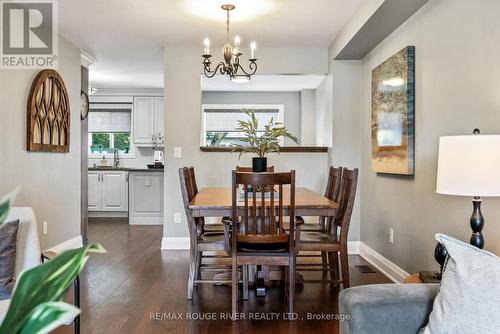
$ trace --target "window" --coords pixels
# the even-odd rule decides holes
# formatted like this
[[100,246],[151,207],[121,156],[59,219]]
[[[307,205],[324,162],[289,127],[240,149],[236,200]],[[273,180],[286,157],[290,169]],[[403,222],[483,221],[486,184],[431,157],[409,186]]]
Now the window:
[[239,127],[238,120],[246,120],[248,117],[243,110],[253,110],[259,121],[259,132],[263,132],[265,124],[272,118],[277,122],[283,122],[284,105],[267,105],[263,104],[253,105],[236,105],[202,104],[203,122],[201,144],[203,146],[230,146],[233,144],[247,144],[240,140],[245,137],[242,132],[235,130]]
[[132,156],[133,152],[131,142],[131,104],[92,104],[89,113],[88,121],[89,125],[89,140],[88,138],[89,155],[92,156],[112,155],[116,148],[122,157]]

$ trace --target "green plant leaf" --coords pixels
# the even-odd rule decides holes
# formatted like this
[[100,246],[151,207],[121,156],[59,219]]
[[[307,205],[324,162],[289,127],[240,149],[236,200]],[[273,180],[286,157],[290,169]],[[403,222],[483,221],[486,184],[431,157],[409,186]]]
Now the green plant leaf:
[[0,326],[0,333],[5,333],[16,334],[21,333],[22,328],[28,325],[31,312],[39,305],[47,302],[60,301],[83,267],[88,259],[88,253],[92,252],[97,253],[105,253],[104,248],[98,244],[92,244],[80,248],[65,251],[49,261],[45,263],[21,273],[16,283],[9,308],[4,320]]
[[33,309],[28,316],[26,324],[18,334],[43,334],[48,333],[63,324],[71,322],[80,312],[78,308],[72,305],[62,302],[49,302],[40,304]]
[[14,200],[21,188],[19,187],[18,187],[0,199],[0,225],[3,224],[7,217],[10,211],[10,209]]
[[233,153],[237,149],[241,149],[239,156],[240,159],[243,153],[254,153],[260,157],[264,157],[269,153],[275,152],[279,153],[281,147],[280,144],[280,138],[284,137],[289,138],[298,144],[300,141],[294,136],[279,122],[275,122],[273,117],[270,118],[264,126],[264,130],[260,136],[257,128],[259,127],[258,120],[253,110],[249,110],[243,109],[242,111],[248,116],[248,120],[238,120],[239,127],[236,130],[244,133],[245,137],[241,141],[249,145],[241,145],[237,144],[233,145]]

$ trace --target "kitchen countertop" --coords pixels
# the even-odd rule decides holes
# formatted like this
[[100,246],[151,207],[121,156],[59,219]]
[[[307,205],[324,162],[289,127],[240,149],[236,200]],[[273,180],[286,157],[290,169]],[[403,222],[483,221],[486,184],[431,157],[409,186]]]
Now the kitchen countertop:
[[164,169],[150,169],[146,167],[116,167],[118,168],[110,167],[105,168],[93,167],[88,167],[89,172],[90,171],[118,171],[139,172],[164,172]]

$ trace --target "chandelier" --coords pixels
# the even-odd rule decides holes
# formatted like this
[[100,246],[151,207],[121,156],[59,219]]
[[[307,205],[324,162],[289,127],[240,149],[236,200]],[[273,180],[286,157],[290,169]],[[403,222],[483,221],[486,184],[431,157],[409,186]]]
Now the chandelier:
[[241,40],[239,36],[236,36],[234,40],[234,48],[229,39],[230,11],[236,7],[231,4],[225,4],[220,7],[227,12],[226,31],[226,42],[223,48],[224,61],[220,61],[212,71],[210,58],[213,56],[210,53],[210,40],[206,37],[204,41],[203,67],[205,76],[211,78],[218,73],[222,75],[228,75],[233,82],[248,82],[253,74],[256,74],[257,66],[255,55],[256,43],[254,42],[250,43],[251,54],[249,61],[250,63],[246,71],[240,64],[240,57],[243,53],[240,53],[240,46]]

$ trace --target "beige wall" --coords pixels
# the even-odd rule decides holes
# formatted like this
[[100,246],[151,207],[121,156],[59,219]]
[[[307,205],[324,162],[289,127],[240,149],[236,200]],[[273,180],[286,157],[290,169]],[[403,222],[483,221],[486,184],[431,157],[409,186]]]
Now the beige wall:
[[[63,77],[69,94],[71,111],[71,127],[70,152],[66,154],[56,153],[31,153],[26,151],[26,104],[31,84],[38,70],[0,70],[0,194],[4,194],[20,184],[23,188],[15,203],[16,206],[33,206],[38,222],[40,239],[42,248],[47,248],[80,235],[80,115],[79,111],[81,85],[80,50],[61,37],[59,43],[59,72]],[[48,221],[48,234],[44,236],[41,232],[41,225],[43,221]]]
[[[165,53],[165,125],[166,141],[165,164],[165,205],[164,236],[171,238],[188,237],[187,228],[179,185],[178,168],[185,166],[195,166],[199,187],[214,186],[230,186],[230,171],[238,164],[249,166],[251,162],[251,156],[244,156],[240,162],[237,154],[225,153],[204,153],[199,150],[201,121],[201,93],[200,89],[201,55],[202,50],[197,49],[166,48]],[[260,74],[325,74],[328,70],[327,49],[260,49],[257,54]],[[270,156],[270,163],[280,170],[297,169],[297,184],[320,191],[324,190],[328,160],[327,153],[294,154],[285,153]],[[173,224],[174,212],[182,213],[182,224]],[[174,147],[182,147],[182,158],[174,158]]]
[[[498,39],[500,35],[500,2],[495,0],[470,1],[466,0],[432,0],[364,58],[362,64],[361,118],[357,124],[348,117],[340,122],[336,122],[334,113],[333,147],[335,160],[336,134],[341,133],[345,141],[355,140],[361,134],[361,240],[408,272],[437,268],[432,254],[435,244],[434,233],[441,232],[468,241],[471,232],[468,221],[472,211],[471,198],[439,195],[435,193],[436,170],[439,136],[471,133],[474,127],[479,127],[484,134],[500,133],[500,69],[498,57],[500,50]],[[370,90],[372,69],[408,44],[416,47],[416,108],[415,177],[379,175],[371,171],[370,114],[371,103]],[[486,221],[484,232],[487,249],[500,255],[500,199],[484,199],[483,211]],[[359,89],[355,87],[349,92],[344,92],[340,97],[334,89],[334,100],[343,96],[359,96]],[[394,245],[388,242],[389,228],[394,228]],[[355,111],[356,107],[350,106],[345,111]],[[346,126],[353,130],[350,137]]]

